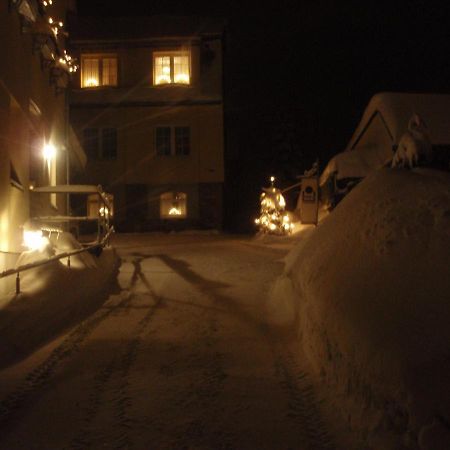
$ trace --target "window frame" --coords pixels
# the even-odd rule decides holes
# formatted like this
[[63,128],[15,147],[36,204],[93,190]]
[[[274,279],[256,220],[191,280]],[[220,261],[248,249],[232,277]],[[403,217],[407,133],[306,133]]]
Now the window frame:
[[[118,132],[117,127],[113,127],[102,127],[99,132],[100,136],[99,135],[100,144],[99,148],[100,152],[100,160],[108,160],[112,161],[117,160],[118,152]],[[106,149],[106,143],[111,144],[113,141],[114,145]],[[108,150],[108,154],[107,156],[105,150]],[[111,153],[115,153],[112,156]],[[110,151],[113,150],[113,152]]]
[[[154,133],[154,147],[156,156],[161,157],[188,157],[191,155],[192,147],[191,127],[188,125],[156,125]],[[169,139],[169,153],[163,153],[159,151],[158,136],[158,130],[163,130],[161,129],[170,130]],[[183,130],[188,132],[187,140],[187,153],[185,150],[180,153],[178,144],[182,143],[177,139],[177,130]],[[181,144],[181,148],[185,148],[186,146],[182,145]]]
[[[117,127],[109,126],[103,127],[87,127],[83,129],[83,146],[89,160],[94,161],[116,161],[118,158],[118,131]],[[114,139],[115,143],[115,156],[105,156],[104,146],[107,141],[105,137],[107,130],[115,130],[113,134],[115,135]],[[87,151],[87,148],[85,144],[86,140],[86,132],[89,131],[95,130],[95,137],[92,133],[91,139],[96,143],[95,147],[95,156],[92,151]],[[94,148],[90,149],[93,150]]]
[[[153,68],[152,73],[153,75],[152,84],[154,87],[163,86],[186,86],[184,87],[192,86],[192,52],[190,48],[186,49],[171,50],[165,51],[157,50],[152,52],[152,66]],[[187,83],[175,82],[174,77],[175,77],[174,60],[176,56],[187,56],[188,60],[189,82]],[[157,74],[156,73],[157,68],[156,61],[158,57],[170,57],[170,82],[162,83],[157,83],[156,78]]]
[[[119,59],[117,53],[82,53],[81,56],[80,85],[80,89],[93,89],[110,88],[114,88],[119,86]],[[85,60],[89,60],[87,59],[98,60],[98,85],[84,85]],[[115,67],[115,84],[103,84],[104,68],[104,60],[108,60],[110,59],[115,59],[116,62]]]

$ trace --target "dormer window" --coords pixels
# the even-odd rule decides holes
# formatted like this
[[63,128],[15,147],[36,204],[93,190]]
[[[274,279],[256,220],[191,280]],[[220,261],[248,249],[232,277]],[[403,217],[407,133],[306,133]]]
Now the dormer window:
[[173,84],[178,84],[189,85],[191,77],[190,62],[190,51],[178,51],[176,52],[155,52],[153,55],[154,79],[154,85]]
[[81,62],[81,87],[86,88],[104,86],[117,86],[117,57],[114,55],[82,55]]

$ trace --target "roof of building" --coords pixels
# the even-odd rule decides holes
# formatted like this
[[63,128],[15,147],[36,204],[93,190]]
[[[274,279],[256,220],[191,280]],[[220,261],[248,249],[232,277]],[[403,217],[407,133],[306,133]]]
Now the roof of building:
[[70,38],[72,43],[91,41],[127,41],[176,37],[185,38],[203,36],[220,36],[223,32],[225,23],[223,18],[191,16],[174,16],[157,15],[153,16],[141,17],[101,18],[71,16],[69,19]]
[[450,95],[444,94],[420,94],[383,92],[373,96],[369,102],[357,127],[344,152],[339,153],[331,158],[320,177],[320,184],[323,185],[332,174],[336,174],[337,179],[352,178],[363,178],[375,168],[382,167],[391,156],[390,150],[381,146],[370,146],[358,149],[358,151],[348,151],[355,149],[361,137],[369,125],[375,114],[379,113],[392,139],[392,145],[398,144],[399,140],[408,128],[408,122],[413,114],[419,114],[427,126],[431,142],[436,145],[450,144]]
[[425,122],[429,131],[429,136],[433,144],[446,144],[450,143],[450,95],[444,94],[421,94],[386,92],[376,94],[372,97],[367,106],[360,121],[345,150],[350,150],[354,149],[362,134],[370,122],[375,113],[379,112],[383,119],[393,140],[393,144],[397,144],[402,135],[407,129],[408,123],[411,117],[414,113],[418,114]]

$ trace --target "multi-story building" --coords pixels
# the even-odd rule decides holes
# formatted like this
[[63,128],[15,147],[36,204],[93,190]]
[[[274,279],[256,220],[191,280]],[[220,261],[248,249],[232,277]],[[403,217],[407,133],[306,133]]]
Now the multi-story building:
[[127,231],[162,229],[182,229],[187,227],[220,228],[222,221],[222,193],[224,177],[224,137],[222,81],[222,50],[224,28],[222,21],[202,18],[156,16],[147,18],[91,19],[74,18],[71,24],[71,51],[82,65],[72,87],[70,101],[70,121],[87,154],[88,160],[84,182],[101,184],[105,190],[114,194],[115,225],[117,229]]
[[66,32],[64,23],[67,12],[75,10],[75,2],[71,0],[6,0],[0,2],[0,43],[2,50],[2,57],[0,61],[0,271],[12,266],[17,253],[23,251],[23,230],[32,215],[39,213],[57,214],[66,211],[66,200],[63,196],[57,199],[55,195],[37,196],[34,202],[30,190],[35,186],[62,184],[68,183],[69,161],[74,169],[83,159],[83,154],[73,139],[75,135],[69,128],[66,92],[70,75],[76,68],[65,47]]

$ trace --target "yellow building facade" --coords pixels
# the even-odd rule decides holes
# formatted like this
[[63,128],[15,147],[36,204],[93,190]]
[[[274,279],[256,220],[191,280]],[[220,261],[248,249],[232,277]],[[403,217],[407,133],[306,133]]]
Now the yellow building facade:
[[71,27],[71,52],[81,61],[81,70],[74,80],[70,100],[70,117],[71,123],[88,156],[87,171],[83,182],[98,183],[114,195],[115,222],[117,230],[134,231],[162,229],[205,228],[220,228],[222,223],[222,192],[224,177],[224,132],[222,82],[223,70],[222,65],[223,23],[210,19],[155,16],[148,18],[94,20],[75,20]]
[[34,214],[49,212],[55,214],[66,210],[65,198],[57,199],[48,195],[44,198],[34,199],[30,192],[34,186],[65,184],[68,176],[67,164],[69,159],[75,161],[70,153],[68,113],[66,92],[70,75],[76,68],[65,49],[65,39],[64,22],[68,11],[74,11],[74,0],[54,0],[51,6],[47,1],[27,0],[0,1],[0,41],[3,52],[0,62],[0,271],[13,267],[18,253],[23,252],[23,231]]

